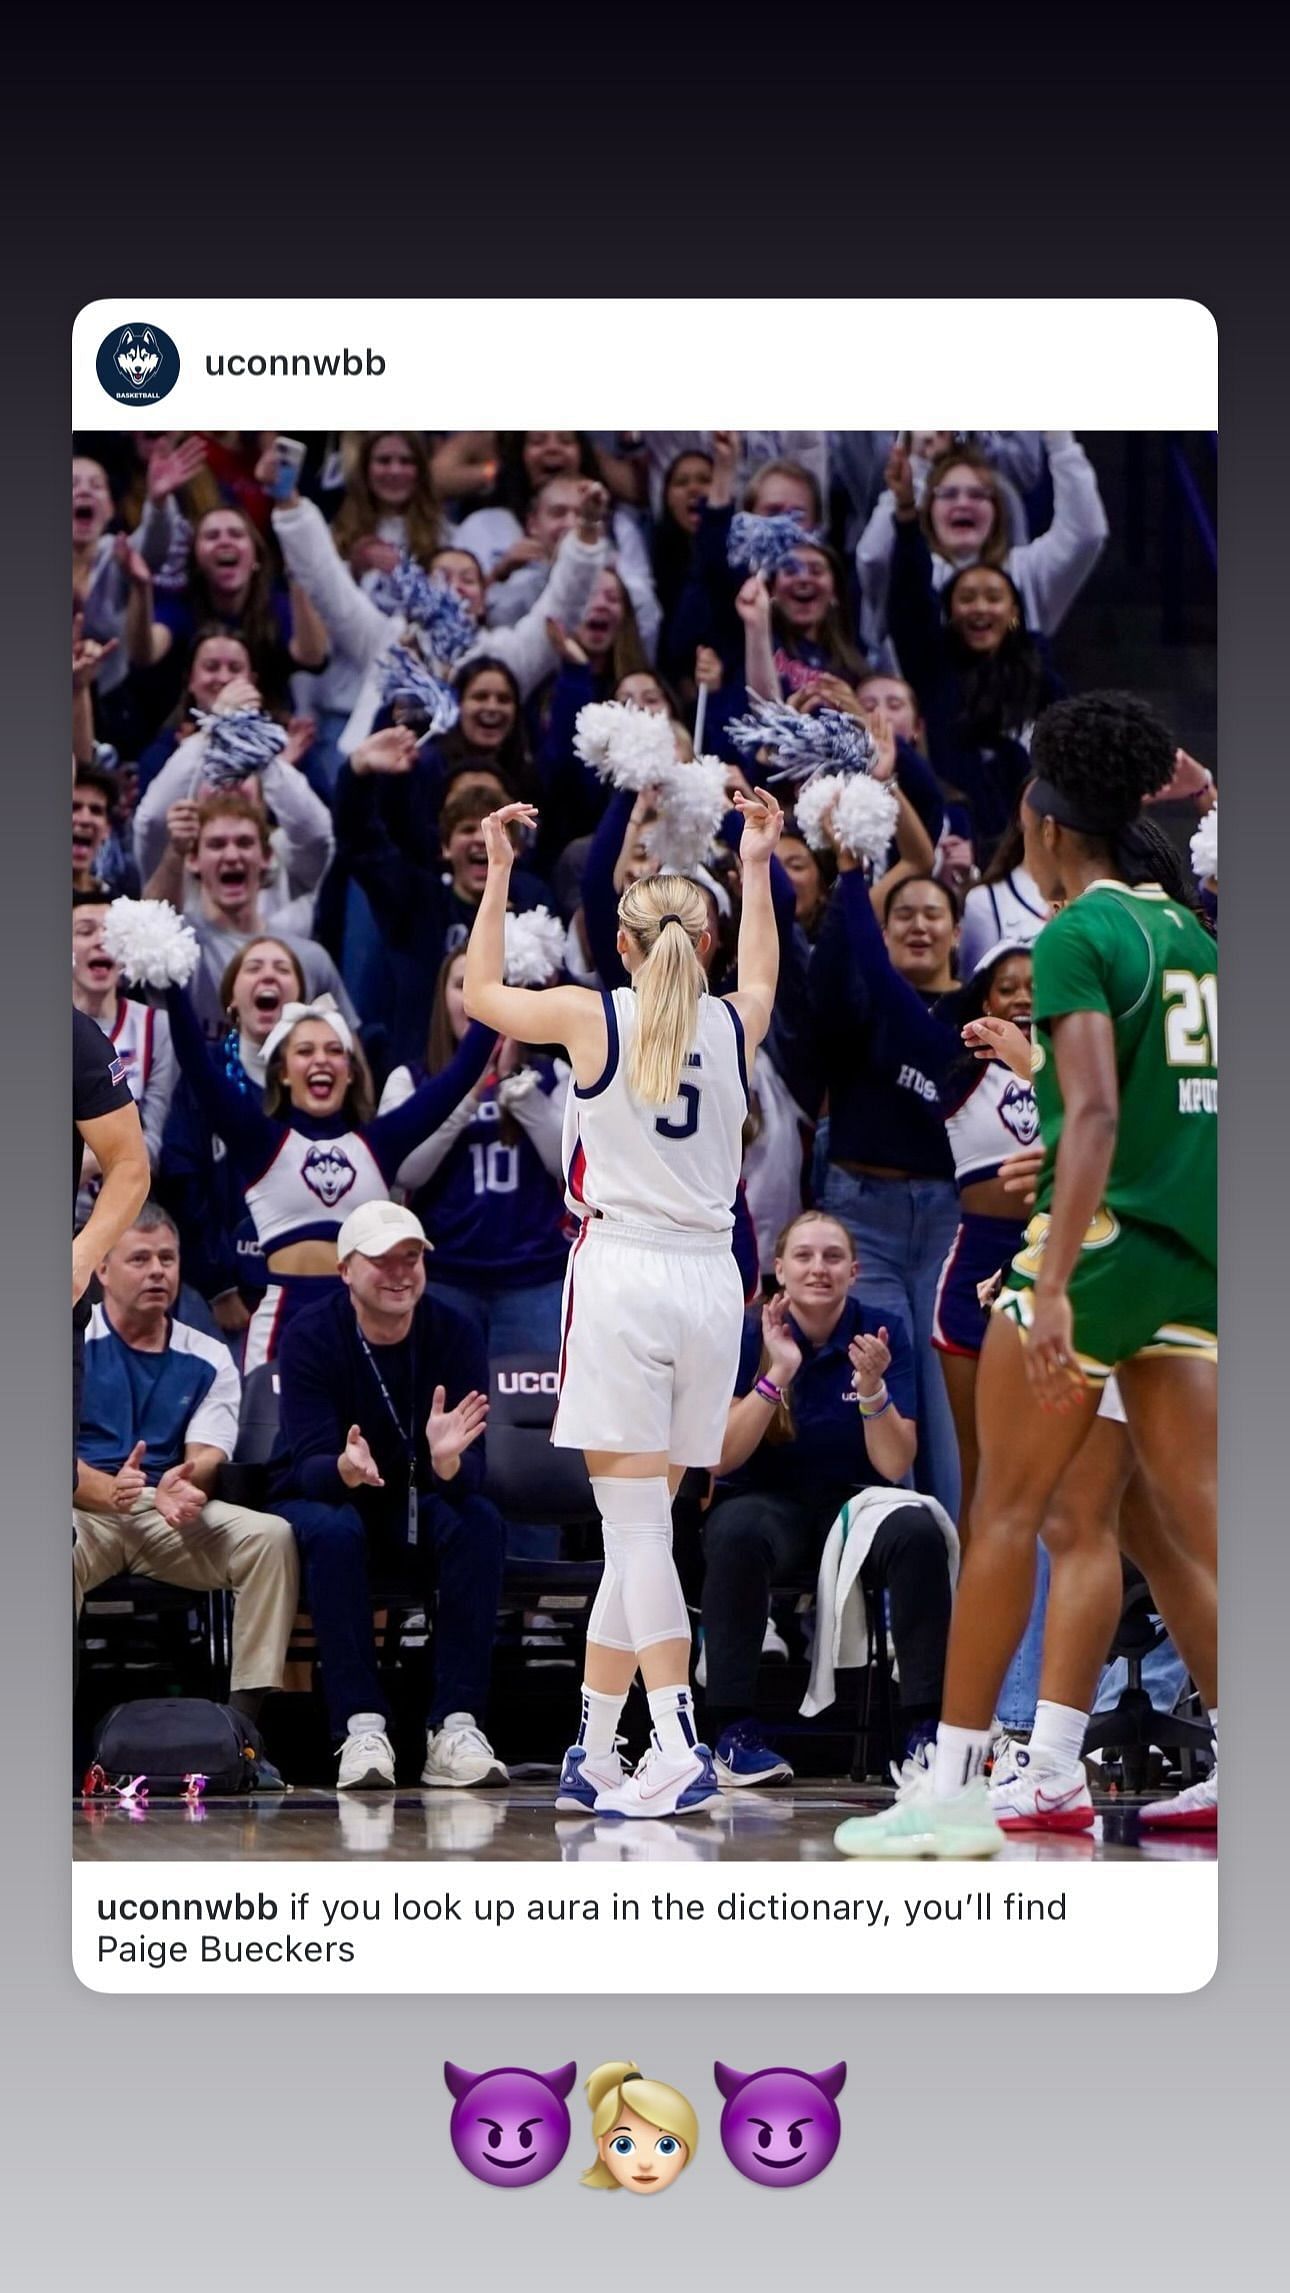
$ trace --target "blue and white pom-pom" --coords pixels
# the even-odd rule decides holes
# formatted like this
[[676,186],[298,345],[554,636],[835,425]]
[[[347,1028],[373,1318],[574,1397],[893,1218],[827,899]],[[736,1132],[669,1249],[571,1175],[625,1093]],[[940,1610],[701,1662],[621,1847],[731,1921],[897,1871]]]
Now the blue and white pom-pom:
[[506,985],[533,988],[545,987],[562,969],[567,934],[564,924],[543,905],[520,913],[507,913],[504,920],[505,948],[503,974]]
[[1193,871],[1199,883],[1218,882],[1218,806],[1216,798],[1209,810],[1203,817],[1190,842],[1190,852]]
[[753,695],[748,716],[732,721],[726,733],[743,755],[754,755],[759,749],[770,749],[778,765],[772,779],[803,782],[816,772],[870,773],[877,759],[877,750],[866,727],[850,713],[824,708],[809,715]]
[[687,762],[676,757],[659,783],[658,814],[644,829],[644,845],[663,873],[691,875],[707,858],[725,815],[730,808],[726,787],[727,768],[720,759],[704,755]]
[[797,510],[768,516],[739,512],[733,516],[727,543],[727,562],[734,569],[745,568],[769,578],[794,566],[798,552],[815,538],[803,522],[801,512]]
[[103,930],[103,946],[129,984],[162,988],[186,985],[199,964],[200,952],[197,936],[167,901],[118,898],[111,903]]
[[794,802],[794,823],[812,849],[822,851],[834,846],[879,868],[884,864],[896,831],[899,808],[894,788],[864,773],[818,773],[800,791]]
[[604,780],[621,789],[640,790],[657,784],[676,763],[675,734],[668,716],[613,701],[587,704],[577,715],[573,744],[575,754]]
[[417,561],[405,556],[391,573],[380,577],[373,587],[374,597],[381,610],[400,617],[417,627],[425,651],[443,671],[451,670],[480,635],[474,615],[459,594],[441,579],[427,573]]
[[259,710],[242,709],[223,712],[193,711],[194,719],[205,738],[202,756],[202,777],[213,789],[238,785],[250,775],[259,773],[281,753],[287,744],[288,734],[282,725]]
[[452,690],[433,674],[422,659],[408,648],[395,645],[385,657],[382,666],[382,702],[388,707],[399,701],[424,713],[428,720],[428,734],[438,735],[451,729],[458,721],[458,704]]

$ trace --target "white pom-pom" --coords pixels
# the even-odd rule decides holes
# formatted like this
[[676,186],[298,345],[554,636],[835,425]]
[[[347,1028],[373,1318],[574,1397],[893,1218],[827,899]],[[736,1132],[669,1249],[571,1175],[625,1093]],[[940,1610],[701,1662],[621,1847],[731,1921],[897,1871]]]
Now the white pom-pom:
[[201,950],[195,934],[167,901],[118,898],[111,903],[102,936],[104,947],[129,983],[162,988],[186,985],[198,965]]
[[726,793],[726,766],[718,759],[706,755],[685,763],[675,758],[661,779],[659,813],[644,831],[645,846],[662,871],[688,875],[705,860],[729,805]]
[[1201,821],[1190,842],[1190,850],[1192,867],[1199,883],[1218,882],[1218,807],[1217,798]]
[[675,761],[675,736],[668,717],[618,702],[590,703],[578,713],[573,746],[578,757],[617,788],[637,791],[657,783]]
[[835,836],[842,850],[858,858],[869,859],[876,867],[883,864],[895,835],[899,811],[896,793],[889,785],[862,772],[845,776],[833,810],[832,824]]
[[824,851],[831,847],[830,825],[834,806],[844,783],[843,774],[817,774],[796,793],[792,818],[811,850]]
[[505,939],[504,978],[507,985],[534,988],[545,987],[562,968],[566,936],[564,924],[544,906],[520,913],[506,913],[504,925]]

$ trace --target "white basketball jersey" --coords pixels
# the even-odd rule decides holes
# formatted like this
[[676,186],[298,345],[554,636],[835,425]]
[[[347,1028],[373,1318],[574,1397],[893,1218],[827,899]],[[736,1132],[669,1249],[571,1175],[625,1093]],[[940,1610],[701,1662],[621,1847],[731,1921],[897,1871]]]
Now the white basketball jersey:
[[164,1016],[151,1007],[120,997],[115,1027],[110,1031],[105,1030],[123,1068],[127,1085],[136,1104],[142,1100],[153,1067],[157,1037],[169,1026]]
[[995,1059],[982,1066],[965,1099],[944,1117],[958,1184],[995,1176],[1002,1162],[1020,1149],[1034,1145],[1039,1136],[1039,1119],[1032,1085],[1017,1078],[1005,1063]]
[[730,1232],[742,1158],[741,1136],[749,1102],[742,1022],[731,1004],[705,994],[700,998],[696,1033],[675,1101],[668,1107],[643,1106],[631,1093],[627,1077],[638,1012],[634,989],[622,988],[602,996],[609,1036],[605,1072],[594,1086],[569,1090],[562,1135],[567,1205],[580,1220],[598,1212],[604,1219],[668,1232],[718,1234]]

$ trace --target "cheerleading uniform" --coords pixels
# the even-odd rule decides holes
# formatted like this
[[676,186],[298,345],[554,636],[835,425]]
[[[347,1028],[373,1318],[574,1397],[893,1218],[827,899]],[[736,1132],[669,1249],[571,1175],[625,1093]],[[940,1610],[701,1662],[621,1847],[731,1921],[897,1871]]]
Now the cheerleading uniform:
[[212,1061],[185,992],[172,987],[166,996],[172,1036],[182,1073],[190,1084],[204,1120],[222,1139],[244,1185],[246,1203],[268,1266],[269,1284],[248,1328],[243,1368],[246,1374],[275,1355],[285,1321],[306,1305],[326,1299],[339,1276],[274,1273],[271,1262],[274,1252],[308,1240],[334,1240],[344,1220],[365,1201],[386,1200],[401,1163],[445,1117],[484,1071],[495,1038],[491,1030],[473,1024],[444,1073],[426,1081],[402,1106],[359,1126],[343,1111],[327,1117],[292,1108],[287,1121],[271,1118]]
[[[1038,1140],[1039,1120],[1032,1085],[1018,1079],[1002,1061],[994,1060],[977,1066],[957,1104],[946,1107],[944,1119],[959,1188],[996,1177],[1003,1160]],[[989,1311],[979,1303],[978,1287],[1009,1264],[1021,1245],[1025,1221],[964,1212],[944,1264],[936,1292],[931,1342],[938,1350],[975,1358],[980,1352]]]

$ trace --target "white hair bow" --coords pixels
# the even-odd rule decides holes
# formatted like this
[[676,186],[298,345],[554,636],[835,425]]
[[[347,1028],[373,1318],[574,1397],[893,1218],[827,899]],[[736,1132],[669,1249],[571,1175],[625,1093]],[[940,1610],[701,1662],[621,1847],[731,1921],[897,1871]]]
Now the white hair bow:
[[347,1053],[352,1055],[354,1047],[352,1031],[332,996],[326,993],[311,1002],[289,1002],[283,1008],[282,1015],[266,1039],[262,1053],[266,1070],[270,1065],[277,1050],[301,1021],[311,1019],[324,1020],[341,1042]]

